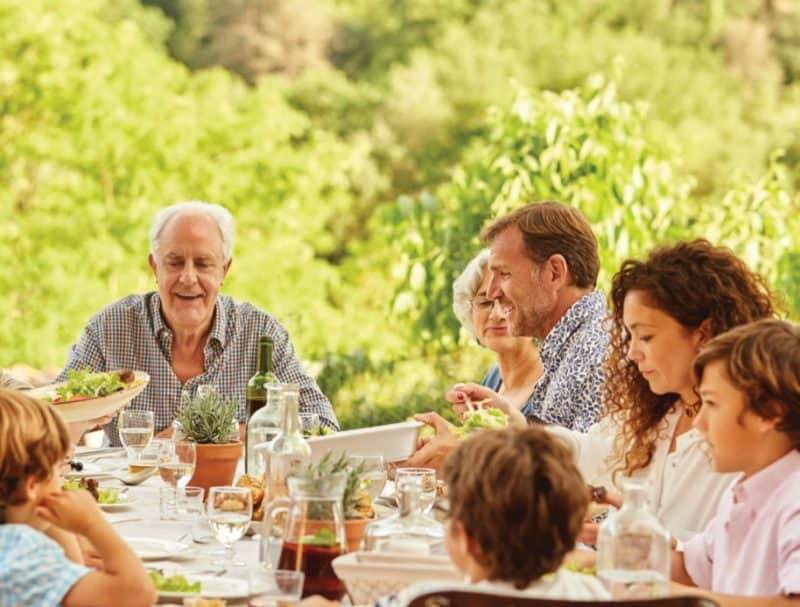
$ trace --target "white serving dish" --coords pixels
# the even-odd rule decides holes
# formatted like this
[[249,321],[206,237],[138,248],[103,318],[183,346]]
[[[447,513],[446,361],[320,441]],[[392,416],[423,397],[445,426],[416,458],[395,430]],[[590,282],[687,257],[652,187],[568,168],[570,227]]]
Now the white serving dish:
[[344,431],[324,436],[306,438],[311,450],[312,461],[317,462],[328,452],[338,453],[345,452],[349,455],[383,455],[385,462],[391,462],[405,460],[415,451],[420,428],[425,424],[415,421],[407,421],[390,424]]
[[332,565],[337,576],[344,582],[353,605],[373,604],[381,597],[394,594],[417,582],[463,582],[463,574],[459,573],[447,556],[426,556],[380,552],[362,552],[345,553],[333,560]]
[[[74,422],[87,421],[101,417],[112,415],[141,393],[147,385],[150,379],[147,373],[136,371],[135,376],[135,383],[130,387],[106,396],[65,403],[51,404],[61,415],[66,422]],[[56,395],[55,388],[62,386],[67,382],[55,383],[28,391],[27,394],[35,398],[45,400]]]

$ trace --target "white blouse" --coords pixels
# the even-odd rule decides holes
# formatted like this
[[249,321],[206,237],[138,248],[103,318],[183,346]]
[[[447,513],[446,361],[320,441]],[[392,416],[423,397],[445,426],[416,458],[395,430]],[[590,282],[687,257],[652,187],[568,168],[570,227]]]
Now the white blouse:
[[[736,474],[721,474],[714,471],[701,434],[693,428],[678,437],[674,452],[668,450],[682,411],[677,410],[669,413],[664,418],[667,425],[658,438],[650,464],[645,468],[634,471],[633,477],[647,479],[649,488],[649,502],[652,509],[673,536],[683,542],[703,530],[716,511],[721,495],[732,482]],[[587,433],[581,433],[558,426],[546,426],[547,430],[565,440],[573,452],[577,466],[588,483],[594,485],[616,486],[611,479],[611,473],[607,461],[612,451],[614,439],[617,433],[617,426],[606,417],[590,427]]]

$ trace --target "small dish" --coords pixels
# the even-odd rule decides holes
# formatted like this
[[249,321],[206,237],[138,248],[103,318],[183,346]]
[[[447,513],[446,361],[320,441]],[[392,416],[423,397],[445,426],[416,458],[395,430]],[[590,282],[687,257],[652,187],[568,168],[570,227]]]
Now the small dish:
[[189,544],[157,538],[147,537],[124,537],[125,540],[134,551],[143,561],[157,560],[174,560],[189,559],[195,557],[195,551]]
[[118,501],[114,503],[98,504],[101,509],[106,512],[115,512],[125,510],[129,508],[137,501],[136,497],[132,495],[126,490],[120,490],[118,494]]
[[244,579],[232,577],[219,577],[212,575],[191,575],[184,575],[189,583],[201,582],[201,588],[200,593],[159,591],[158,595],[160,599],[206,598],[213,598],[225,600],[245,599],[249,597],[249,588],[248,581]]

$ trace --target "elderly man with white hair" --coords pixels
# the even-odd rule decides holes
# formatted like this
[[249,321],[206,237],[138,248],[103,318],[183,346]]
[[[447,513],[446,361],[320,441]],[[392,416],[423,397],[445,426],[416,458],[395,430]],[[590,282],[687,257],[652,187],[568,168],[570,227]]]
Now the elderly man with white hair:
[[[94,372],[125,368],[145,371],[152,377],[149,386],[131,403],[130,408],[154,411],[156,433],[168,437],[183,389],[193,393],[198,385],[207,384],[215,386],[220,394],[235,397],[239,403],[238,420],[246,422],[245,393],[247,381],[255,373],[258,336],[269,335],[274,339],[273,370],[280,381],[300,384],[300,412],[318,413],[323,424],[338,430],[338,422],[330,403],[299,362],[286,330],[275,318],[249,303],[236,301],[218,293],[231,266],[234,235],[234,219],[221,205],[193,201],[177,203],[157,213],[150,231],[150,254],[148,260],[157,284],[157,291],[128,296],[108,306],[90,319],[77,344],[73,345],[61,379],[66,378],[66,370],[90,367]],[[112,445],[120,444],[115,421],[104,427]]]

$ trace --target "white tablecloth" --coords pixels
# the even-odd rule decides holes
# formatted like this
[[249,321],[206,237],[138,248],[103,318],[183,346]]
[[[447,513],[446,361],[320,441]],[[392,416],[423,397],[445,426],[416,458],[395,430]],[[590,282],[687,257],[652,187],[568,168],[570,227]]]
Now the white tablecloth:
[[[163,569],[165,573],[188,573],[197,572],[210,573],[221,568],[217,565],[213,565],[211,561],[220,561],[223,548],[216,540],[203,544],[194,543],[192,535],[192,525],[206,525],[201,522],[160,520],[159,489],[166,486],[157,474],[141,484],[127,488],[129,495],[134,499],[129,507],[120,511],[105,513],[108,519],[121,536],[131,538],[135,537],[152,538],[163,540],[180,541],[188,546],[187,550],[173,559],[152,561],[144,563],[148,569],[156,568]],[[257,567],[259,559],[259,536],[244,537],[234,545],[237,560],[244,562],[249,567]],[[96,464],[104,469],[124,471],[126,459],[117,455],[95,460]],[[124,486],[119,480],[99,478],[101,486]],[[212,535],[209,527],[207,534]],[[242,474],[240,469],[236,476]],[[228,601],[229,605],[237,603]]]

